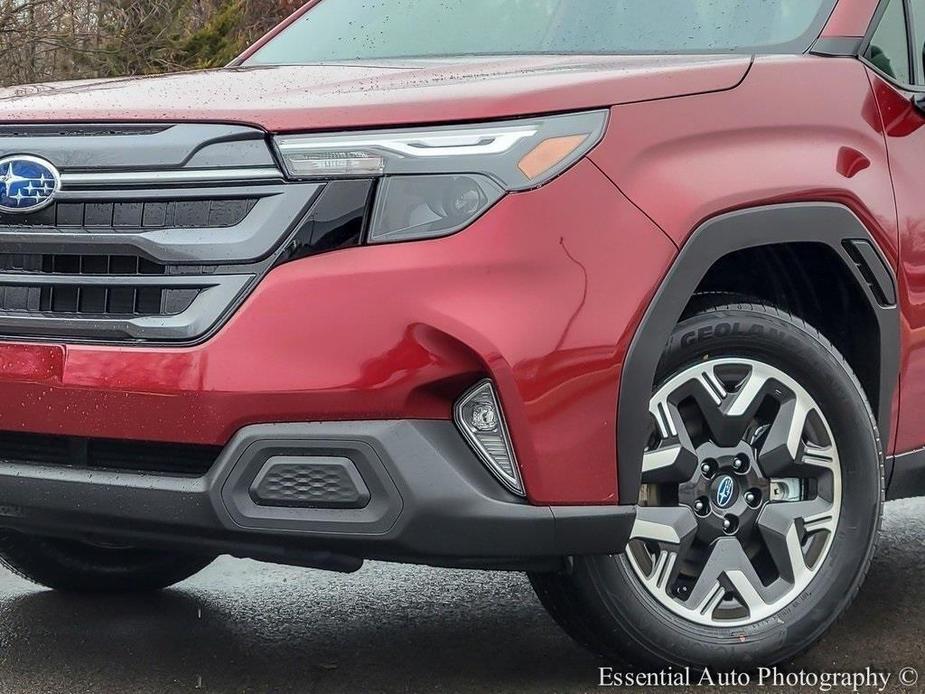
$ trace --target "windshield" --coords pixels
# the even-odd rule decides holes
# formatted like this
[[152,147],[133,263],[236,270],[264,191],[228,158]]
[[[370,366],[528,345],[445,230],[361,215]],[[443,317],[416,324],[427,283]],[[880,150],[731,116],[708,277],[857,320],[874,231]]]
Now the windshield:
[[559,54],[734,53],[803,53],[811,46],[833,8],[836,0],[324,0],[259,50],[245,64],[302,64],[379,59],[402,59],[484,55]]

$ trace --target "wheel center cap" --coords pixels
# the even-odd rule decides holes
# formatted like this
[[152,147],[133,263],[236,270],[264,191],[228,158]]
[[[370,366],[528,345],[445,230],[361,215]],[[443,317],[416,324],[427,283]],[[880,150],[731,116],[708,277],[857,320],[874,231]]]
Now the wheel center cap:
[[712,493],[712,500],[714,505],[719,509],[724,510],[729,508],[737,501],[738,492],[736,483],[732,476],[728,475],[724,475],[717,478],[713,484]]

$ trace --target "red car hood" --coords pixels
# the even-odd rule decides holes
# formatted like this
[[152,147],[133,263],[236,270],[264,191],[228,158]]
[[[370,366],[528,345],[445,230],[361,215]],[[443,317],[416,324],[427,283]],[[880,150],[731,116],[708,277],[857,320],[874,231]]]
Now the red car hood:
[[374,65],[344,64],[305,66],[231,68],[148,77],[45,84],[0,89],[0,122],[57,122],[204,121],[254,124],[272,132],[477,120],[602,107],[625,103],[730,89],[742,81],[752,61],[746,56],[610,56],[604,57],[520,56],[509,58],[383,62]]

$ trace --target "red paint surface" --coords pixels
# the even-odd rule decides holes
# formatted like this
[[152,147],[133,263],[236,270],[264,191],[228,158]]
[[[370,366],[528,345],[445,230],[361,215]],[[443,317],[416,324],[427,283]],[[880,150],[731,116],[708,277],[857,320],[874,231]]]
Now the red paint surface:
[[847,37],[860,37],[866,34],[880,0],[841,0],[837,5],[821,36],[828,38]]
[[[897,232],[889,165],[879,115],[864,66],[859,61],[806,57],[769,57],[757,59],[747,79],[738,89],[711,95],[615,107],[609,137],[590,157],[604,169],[626,195],[638,205],[681,246],[702,221],[726,211],[774,202],[831,201],[847,205],[867,224],[892,263],[897,258]],[[844,149],[851,148],[870,163],[850,178],[839,171]]]
[[925,115],[912,104],[912,94],[901,91],[871,72],[872,84],[883,116],[884,130],[890,152],[901,241],[899,274],[902,342],[901,400],[904,406],[900,407],[896,449],[901,452],[921,448],[925,443],[925,413],[918,405],[925,396],[925,196],[923,192],[923,163],[925,159]]

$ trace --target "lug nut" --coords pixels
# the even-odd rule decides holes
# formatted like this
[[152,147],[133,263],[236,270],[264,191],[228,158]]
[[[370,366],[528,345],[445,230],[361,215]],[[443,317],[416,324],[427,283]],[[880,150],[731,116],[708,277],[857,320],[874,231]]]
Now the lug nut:
[[754,494],[750,492],[745,495],[745,499],[748,504],[752,504],[755,502],[756,498]]
[[701,464],[700,469],[703,475],[708,478],[713,476],[716,470],[716,465],[715,461],[709,460]]
[[735,471],[740,472],[745,471],[748,467],[748,460],[741,455],[736,457],[733,464]]
[[705,515],[708,509],[708,502],[703,499],[697,499],[694,504],[694,508],[695,512],[699,515]]
[[730,535],[734,534],[738,529],[738,519],[734,516],[725,516],[722,526],[725,533]]

